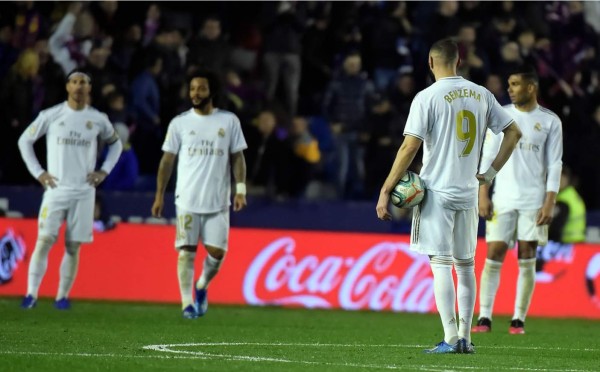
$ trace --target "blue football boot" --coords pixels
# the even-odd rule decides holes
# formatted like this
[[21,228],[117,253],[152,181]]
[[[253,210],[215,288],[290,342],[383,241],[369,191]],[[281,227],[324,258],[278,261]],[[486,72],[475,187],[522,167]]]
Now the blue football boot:
[[184,309],[183,310],[182,314],[183,318],[188,319],[194,319],[198,318],[198,314],[194,306],[193,305],[189,305]]
[[37,300],[32,295],[28,295],[24,297],[21,304],[21,308],[26,309],[31,309],[35,307],[37,303]]
[[196,298],[196,302],[195,302],[197,310],[199,316],[203,316],[207,311],[208,307],[207,294],[207,290],[206,288],[200,289],[196,288],[195,290]]
[[474,344],[471,342],[467,342],[467,340],[463,338],[460,338],[458,342],[456,347],[457,351],[457,353],[468,354],[474,354],[475,352]]
[[454,345],[447,344],[444,340],[439,343],[433,348],[424,350],[424,353],[431,354],[450,354],[457,353],[457,347],[458,343]]
[[71,308],[71,304],[69,299],[65,298],[61,298],[61,299],[55,301],[54,303],[54,307],[59,310],[68,310]]

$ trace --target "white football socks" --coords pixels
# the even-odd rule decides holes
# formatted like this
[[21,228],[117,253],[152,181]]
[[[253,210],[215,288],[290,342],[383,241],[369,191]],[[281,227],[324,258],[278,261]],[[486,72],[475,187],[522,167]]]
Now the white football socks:
[[532,297],[535,285],[535,270],[536,258],[532,258],[528,259],[518,259],[519,267],[519,271],[517,283],[517,287],[513,319],[518,319],[524,321],[531,302]]
[[434,294],[437,308],[440,315],[444,330],[444,339],[447,344],[454,345],[458,340],[458,330],[456,320],[456,314],[455,310],[456,302],[456,295],[452,271],[453,262],[451,256],[433,256],[430,260],[432,270],[434,278]]
[[80,243],[68,242],[66,245],[65,252],[63,256],[60,268],[60,273],[59,288],[57,293],[56,300],[67,298],[72,287],[77,273],[79,259]]
[[220,260],[213,257],[208,253],[203,264],[203,270],[201,275],[197,282],[196,287],[199,289],[207,288],[210,282],[218,272],[222,263],[223,259]]
[[458,322],[459,326],[458,331],[458,338],[464,338],[469,344],[471,340],[470,336],[477,290],[476,285],[476,281],[474,267],[474,259],[458,259],[454,258],[454,265],[457,276],[457,291],[458,313]]
[[48,237],[38,237],[35,248],[30,260],[28,276],[28,281],[27,294],[37,298],[40,285],[47,269],[48,257],[49,252],[55,240],[54,238]]
[[181,297],[182,305],[182,309],[184,309],[188,306],[194,304],[193,295],[193,289],[194,267],[196,252],[190,252],[183,249],[179,251],[177,270],[178,268],[178,277]]
[[492,319],[492,315],[493,307],[496,295],[500,282],[500,277],[502,262],[495,261],[488,258],[485,262],[480,281],[480,309],[479,318],[485,318]]

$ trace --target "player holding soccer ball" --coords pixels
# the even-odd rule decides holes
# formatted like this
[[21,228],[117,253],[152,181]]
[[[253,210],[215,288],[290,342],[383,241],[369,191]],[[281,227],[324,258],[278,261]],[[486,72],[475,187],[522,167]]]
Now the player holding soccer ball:
[[[234,114],[214,107],[213,102],[218,90],[216,74],[208,72],[197,72],[190,80],[189,93],[193,108],[174,118],[171,122],[162,148],[164,152],[157,175],[157,189],[152,211],[153,216],[160,217],[164,206],[164,193],[173,170],[175,159],[179,153],[175,199],[177,218],[175,247],[179,250],[178,267],[178,276],[182,301],[183,317],[191,320],[205,314],[208,305],[207,294],[208,285],[217,273],[223,261],[228,247],[231,167],[236,184],[233,208],[237,212],[246,206],[246,167],[243,150],[247,148],[239,120]],[[204,261],[203,270],[195,286],[196,300],[193,299],[194,262],[200,237],[208,254]]]
[[[557,193],[559,189],[562,163],[561,159],[563,150],[561,121],[556,114],[540,106],[537,102],[538,78],[534,68],[524,67],[509,75],[509,94],[512,104],[505,106],[505,110],[520,124],[523,136],[516,149],[504,168],[496,177],[494,192],[491,202],[489,196],[490,185],[480,186],[479,203],[480,215],[488,220],[486,224],[487,257],[481,278],[479,319],[472,332],[491,332],[492,309],[500,280],[500,270],[508,249],[514,245],[514,239],[518,240],[518,259],[519,269],[514,314],[508,332],[512,334],[525,334],[524,323],[534,290],[535,282],[536,251],[538,244],[545,245],[548,237],[548,225],[551,221]],[[502,136],[489,133],[485,141],[483,150],[482,167],[489,163],[496,153]]]
[[[434,294],[444,330],[444,339],[426,353],[473,353],[474,349],[470,339],[470,333],[476,295],[474,264],[478,219],[477,204],[479,184],[490,182],[508,159],[521,135],[519,128],[510,116],[506,113],[488,90],[456,75],[456,69],[460,62],[457,44],[449,38],[434,43],[429,52],[429,66],[436,80],[434,84],[419,93],[412,102],[404,133],[405,137],[389,174],[382,188],[376,209],[378,217],[384,221],[391,218],[388,208],[390,193],[407,169],[420,146],[424,142],[423,165],[420,176],[427,190],[426,196],[413,215],[411,238],[411,249],[429,256],[434,279]],[[477,174],[480,151],[487,127],[495,133],[505,132],[498,155],[484,174]],[[457,295],[452,274],[453,265],[458,279],[458,322],[455,311]]]

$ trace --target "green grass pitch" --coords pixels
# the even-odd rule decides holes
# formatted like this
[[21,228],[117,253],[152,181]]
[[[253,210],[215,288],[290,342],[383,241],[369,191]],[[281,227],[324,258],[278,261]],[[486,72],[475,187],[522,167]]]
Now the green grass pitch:
[[303,371],[373,371],[382,370],[421,371],[600,371],[600,322],[591,320],[531,318],[526,321],[527,335],[508,335],[509,318],[495,317],[493,333],[473,336],[477,351],[476,355],[423,355],[422,350],[442,340],[442,328],[437,314],[414,314],[383,312],[359,312],[251,307],[211,306],[205,317],[194,320],[181,319],[179,306],[154,304],[75,301],[70,311],[54,310],[50,299],[41,300],[35,309],[26,311],[19,308],[20,298],[0,298],[0,371]]

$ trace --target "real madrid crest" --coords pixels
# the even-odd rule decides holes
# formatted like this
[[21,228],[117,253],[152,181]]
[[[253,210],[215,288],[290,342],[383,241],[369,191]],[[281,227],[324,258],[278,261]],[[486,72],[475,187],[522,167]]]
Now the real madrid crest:
[[537,131],[541,131],[542,129],[542,127],[540,123],[538,122],[536,122],[534,126],[534,129]]
[[220,137],[224,137],[225,135],[225,130],[222,128],[220,128],[218,132],[218,136]]
[[86,128],[91,130],[93,126],[93,123],[91,121],[87,121],[86,124]]

